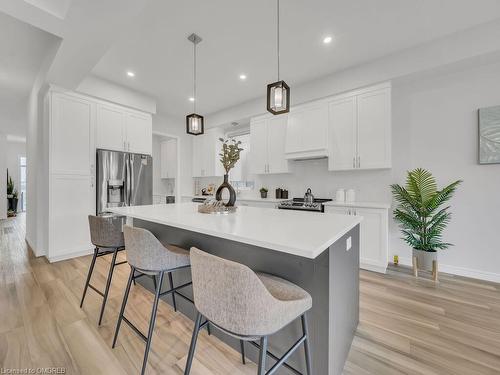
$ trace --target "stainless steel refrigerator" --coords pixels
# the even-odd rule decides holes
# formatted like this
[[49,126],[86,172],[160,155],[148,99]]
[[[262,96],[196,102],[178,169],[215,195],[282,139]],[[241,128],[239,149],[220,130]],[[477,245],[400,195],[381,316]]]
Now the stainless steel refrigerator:
[[123,152],[103,150],[97,150],[96,203],[96,212],[98,215],[108,212],[106,208],[115,207],[141,205],[145,205],[152,204],[153,197],[152,190],[153,180],[152,157],[148,155],[135,154]]

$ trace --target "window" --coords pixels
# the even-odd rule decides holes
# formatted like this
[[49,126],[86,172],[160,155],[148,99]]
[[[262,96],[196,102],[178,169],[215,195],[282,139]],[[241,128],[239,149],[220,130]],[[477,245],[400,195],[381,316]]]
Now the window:
[[26,212],[26,184],[27,186],[26,177],[26,167],[27,169],[26,157],[20,157],[19,160],[20,172],[19,177],[20,189],[19,196],[19,200],[20,210],[24,212],[25,210]]

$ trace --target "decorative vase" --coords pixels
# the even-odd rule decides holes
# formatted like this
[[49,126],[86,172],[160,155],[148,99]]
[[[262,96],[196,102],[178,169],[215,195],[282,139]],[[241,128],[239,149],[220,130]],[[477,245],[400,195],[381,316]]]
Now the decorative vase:
[[418,269],[421,270],[429,271],[433,271],[433,260],[434,262],[435,260],[437,264],[438,254],[436,250],[432,252],[415,249],[414,248],[412,252],[413,257],[416,257],[417,261]]
[[216,200],[221,201],[222,199],[222,193],[224,189],[227,189],[229,193],[229,201],[224,205],[227,207],[233,207],[236,201],[236,193],[233,187],[229,184],[228,179],[229,178],[228,174],[225,174],[223,183],[220,185],[216,192]]

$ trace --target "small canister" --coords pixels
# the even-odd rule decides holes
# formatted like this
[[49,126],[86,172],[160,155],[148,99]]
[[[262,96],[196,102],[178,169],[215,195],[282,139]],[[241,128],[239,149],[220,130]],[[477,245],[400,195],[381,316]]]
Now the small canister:
[[277,188],[275,191],[275,198],[278,199],[282,199],[282,194],[283,190],[281,188]]
[[355,202],[355,190],[353,189],[348,189],[346,193],[346,202]]
[[344,202],[345,200],[345,190],[343,189],[337,189],[335,198],[336,202]]
[[284,199],[288,199],[288,190],[284,189],[282,190],[282,194],[281,198]]

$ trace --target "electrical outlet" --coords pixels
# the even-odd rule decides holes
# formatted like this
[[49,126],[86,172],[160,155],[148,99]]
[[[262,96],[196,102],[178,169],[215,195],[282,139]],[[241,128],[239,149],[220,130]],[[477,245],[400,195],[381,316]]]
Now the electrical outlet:
[[346,241],[346,251],[349,251],[351,249],[352,245],[352,238],[350,237],[348,237]]

